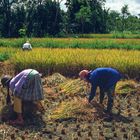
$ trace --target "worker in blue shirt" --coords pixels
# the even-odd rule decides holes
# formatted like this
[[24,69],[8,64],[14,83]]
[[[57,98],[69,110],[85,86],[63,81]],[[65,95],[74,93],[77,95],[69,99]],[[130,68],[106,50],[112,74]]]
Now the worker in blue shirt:
[[96,94],[96,90],[98,86],[100,89],[100,104],[102,104],[104,99],[105,94],[106,92],[108,97],[107,110],[106,108],[105,112],[110,114],[112,112],[113,102],[113,97],[115,90],[116,83],[121,79],[121,74],[116,70],[112,68],[97,68],[97,69],[89,71],[87,70],[82,70],[79,74],[80,78],[90,83],[91,83],[91,91],[88,98],[88,102],[90,103],[94,98]]

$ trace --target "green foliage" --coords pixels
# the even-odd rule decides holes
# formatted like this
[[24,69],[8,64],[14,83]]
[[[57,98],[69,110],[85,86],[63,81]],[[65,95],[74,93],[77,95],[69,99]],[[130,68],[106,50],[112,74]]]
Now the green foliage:
[[134,34],[130,31],[125,31],[121,32],[116,31],[112,32],[112,37],[115,38],[140,38],[140,34],[138,33],[139,34]]
[[30,36],[39,36],[37,37],[45,36],[45,34],[54,35],[58,34],[60,30],[60,22],[62,21],[62,17],[60,7],[59,2],[50,0],[42,2],[40,1],[37,2],[36,0],[29,1],[10,1],[12,2],[5,0],[7,1],[4,1],[0,2],[0,8],[2,9],[0,12],[0,28],[2,32],[2,36],[5,37],[21,37],[25,36],[25,31],[21,29],[27,29],[27,35]]
[[[84,38],[79,38],[77,34],[74,38],[40,38],[33,38],[29,39],[31,44],[32,44],[33,48],[37,47],[44,48],[77,48],[96,49],[94,48],[101,49],[111,48],[122,49],[133,49],[140,50],[140,40],[136,39],[111,39],[114,38],[125,38],[129,37],[132,38],[131,35],[123,36],[126,34],[122,34],[124,35],[117,33],[119,34],[109,34],[111,35],[104,34],[102,39],[101,37],[103,36],[98,34],[93,34],[93,38],[95,38],[96,39],[89,38],[87,34],[87,38],[89,39]],[[25,43],[23,39],[0,39],[0,46],[3,47],[12,47],[21,49],[23,44],[24,43]],[[137,35],[133,37],[139,37],[139,35]],[[110,37],[110,39],[105,39],[108,37]],[[91,35],[92,37],[92,34]]]
[[122,15],[121,20],[122,18],[122,30],[123,32],[126,28],[127,20],[126,20],[130,14],[128,11],[128,5],[124,5],[121,10]]
[[93,32],[99,33],[97,32],[103,33],[101,32],[106,32],[106,25],[105,23],[107,19],[107,14],[108,14],[107,10],[103,9],[102,6],[104,4],[104,0],[90,0],[90,1],[85,0],[79,1],[81,0],[67,0],[68,14],[69,32],[72,33],[89,33]]
[[20,37],[25,37],[26,35],[26,29],[22,29],[24,28],[20,29],[19,28],[19,33]]
[[9,59],[15,54],[18,49],[13,48],[9,47],[8,48],[6,47],[7,48],[0,47],[0,62],[1,62],[5,61]]
[[2,62],[9,59],[11,56],[12,55],[6,52],[0,52],[0,62]]
[[[134,33],[140,32],[140,19],[138,16],[134,16],[129,13],[128,5],[123,5],[121,13],[105,8],[104,5],[106,1],[104,0],[66,0],[67,11],[62,10],[61,4],[61,0],[56,1],[52,0],[42,1],[32,0],[18,0],[20,1],[14,0],[2,0],[0,3],[0,37],[26,37],[24,36],[31,37],[64,37],[70,34],[76,34],[83,33],[81,34],[94,33],[109,33],[113,31],[118,32],[130,31]],[[125,38],[125,34],[121,34],[122,38]],[[26,34],[25,32],[26,29]],[[119,36],[121,35],[116,35]]]
[[90,23],[91,15],[91,11],[89,7],[84,7],[82,6],[80,10],[78,10],[80,11],[76,13],[76,20],[82,24],[81,27],[82,25],[81,29],[82,28],[81,30],[83,34],[85,32],[84,29],[85,25],[89,23]]
[[8,47],[22,48],[23,43],[25,43],[23,39],[0,39],[0,47],[7,47],[10,48]]

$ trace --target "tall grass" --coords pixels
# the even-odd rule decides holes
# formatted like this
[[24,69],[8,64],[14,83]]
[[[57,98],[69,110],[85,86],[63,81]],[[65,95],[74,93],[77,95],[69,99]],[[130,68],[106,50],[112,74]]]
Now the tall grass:
[[111,34],[79,34],[75,35],[75,37],[84,38],[116,38],[120,39],[124,38],[133,39],[131,38],[135,39],[134,38],[140,39],[140,34],[136,34],[121,32],[117,32],[115,31]]
[[94,69],[98,67],[112,67],[119,70],[122,73],[129,76],[131,78],[140,78],[140,51],[133,50],[129,51],[125,50],[121,50],[111,49],[113,50],[105,49],[101,50],[95,49],[94,50],[88,49],[54,49],[36,48],[29,52],[17,51],[17,53],[10,59],[10,63],[14,64],[16,72],[17,71],[18,72],[26,68],[34,68],[38,70],[44,74],[50,74],[54,72],[58,72],[63,74],[67,76],[78,76],[79,71],[83,69]]
[[9,59],[11,57],[12,57],[17,50],[18,49],[10,48],[6,49],[8,48],[2,48],[4,47],[0,48],[0,62],[2,62]]
[[1,39],[0,40],[0,47],[10,47],[21,48],[23,44],[25,41],[25,40],[21,38],[19,39],[13,38],[9,39],[5,39],[3,38]]
[[[140,50],[140,39],[110,39],[104,38],[100,39],[96,38],[93,39],[89,38],[33,38],[29,39],[31,43],[33,48],[37,47],[50,48],[82,48],[99,49],[115,49],[113,48],[120,49],[133,49]],[[0,46],[3,47],[13,47],[21,49],[23,44],[26,41],[23,39],[0,39]]]

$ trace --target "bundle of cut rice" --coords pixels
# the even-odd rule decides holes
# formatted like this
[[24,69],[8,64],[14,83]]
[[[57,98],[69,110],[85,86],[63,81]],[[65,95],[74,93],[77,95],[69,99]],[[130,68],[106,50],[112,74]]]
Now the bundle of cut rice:
[[119,94],[123,94],[124,95],[137,92],[137,85],[138,85],[136,81],[132,80],[125,80],[123,81],[119,81],[117,84],[116,89],[116,93]]
[[72,99],[74,100],[69,101],[65,101],[61,103],[57,106],[56,107],[49,116],[49,119],[54,120],[62,120],[74,118],[74,119],[79,120],[86,121],[99,119],[103,117],[103,109],[98,103],[94,102],[92,104],[88,104],[86,103],[84,98],[80,98],[81,97],[77,98]]
[[45,79],[45,83],[46,85],[51,87],[59,85],[59,84],[64,82],[65,80],[66,82],[66,78],[62,75],[58,73],[54,73],[53,75],[49,76],[46,78]]
[[72,79],[68,80],[65,82],[59,85],[59,88],[62,90],[60,91],[68,95],[69,96],[82,95],[82,96],[86,94],[84,93],[87,93],[87,86],[85,82],[80,80],[81,79],[77,79],[71,80]]

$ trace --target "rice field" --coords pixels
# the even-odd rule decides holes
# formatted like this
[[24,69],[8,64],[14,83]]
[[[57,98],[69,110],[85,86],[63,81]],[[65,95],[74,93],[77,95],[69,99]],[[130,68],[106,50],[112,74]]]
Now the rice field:
[[135,38],[129,39],[130,38],[123,39],[103,38],[103,35],[102,38],[23,38],[15,39],[17,38],[9,39],[0,39],[0,47],[13,47],[18,48],[20,49],[27,39],[28,40],[31,42],[33,48],[39,47],[40,48],[74,48],[99,49],[115,49],[113,48],[120,49],[126,49],[130,50],[131,49],[140,50],[140,39]]
[[138,34],[126,33],[115,32],[111,34],[81,34],[77,35],[78,37],[85,38],[140,38],[140,34],[136,33]]
[[139,79],[140,73],[139,74],[140,66],[140,52],[135,50],[125,50],[111,49],[113,50],[108,49],[104,49],[100,50],[96,49],[56,49],[38,48],[34,48],[33,50],[28,52],[24,52],[21,50],[17,50],[15,54],[8,61],[9,63],[14,65],[15,71],[18,72],[26,68],[32,68],[36,69],[45,75],[47,75],[51,74],[55,72],[58,72],[66,76],[78,76],[79,71],[83,69],[94,69],[98,67],[112,67],[118,70],[127,77]]
[[[113,113],[113,121],[108,121],[104,119],[105,115],[103,112],[103,107],[98,104],[99,100],[99,94],[98,90],[95,100],[90,105],[85,103],[85,97],[90,90],[86,88],[86,83],[85,83],[79,79],[72,79],[65,77],[58,73],[54,74],[43,78],[44,102],[45,113],[41,114],[37,112],[31,115],[32,109],[28,115],[28,117],[24,115],[25,121],[26,119],[24,126],[14,126],[10,125],[6,122],[0,121],[0,140],[16,140],[20,139],[23,140],[29,140],[33,139],[38,140],[115,140],[113,139],[120,140],[120,139],[127,140],[138,140],[140,137],[140,107],[139,103],[140,99],[139,93],[140,87],[139,83],[133,80],[126,80],[118,82],[116,89],[116,95],[114,100]],[[0,98],[1,96],[0,109],[4,104],[4,94],[0,91]],[[103,103],[105,108],[106,106],[107,100],[106,97]],[[24,104],[24,107],[29,108],[32,106],[30,105]],[[11,111],[7,109],[4,115],[11,115],[9,114],[6,113]],[[28,113],[24,112],[26,115]]]
[[[22,44],[25,42],[25,39],[0,39],[0,75],[5,74],[10,74],[14,75],[24,69],[29,68],[37,69],[41,73],[43,74],[43,79],[44,103],[45,112],[42,114],[38,112],[32,112],[35,108],[30,104],[24,104],[23,108],[28,109],[29,112],[24,111],[25,125],[23,126],[15,126],[9,125],[7,121],[3,118],[3,114],[8,117],[10,117],[11,110],[11,106],[5,106],[5,92],[0,86],[0,140],[29,140],[33,139],[38,140],[139,140],[140,138],[140,87],[139,79],[140,81],[140,39],[112,39],[112,36],[108,37],[104,34],[104,38],[100,38],[97,34],[96,37],[90,38],[31,38],[30,41],[33,47],[33,51],[21,51]],[[122,73],[125,79],[119,81],[116,87],[116,92],[113,109],[113,120],[109,122],[104,120],[105,114],[102,106],[106,107],[107,102],[107,98],[105,98],[103,105],[98,104],[99,100],[99,90],[97,90],[97,94],[94,101],[90,105],[85,103],[85,97],[90,91],[85,82],[80,80],[78,76],[79,71],[83,69],[94,69],[98,67],[111,67],[116,69]]]

